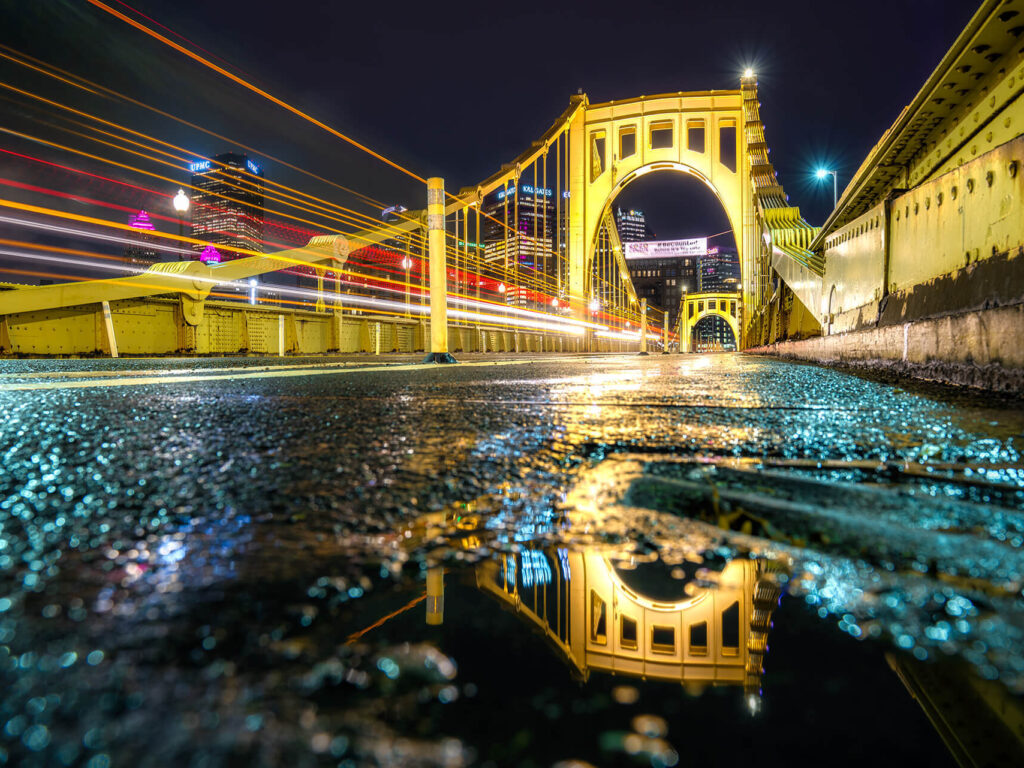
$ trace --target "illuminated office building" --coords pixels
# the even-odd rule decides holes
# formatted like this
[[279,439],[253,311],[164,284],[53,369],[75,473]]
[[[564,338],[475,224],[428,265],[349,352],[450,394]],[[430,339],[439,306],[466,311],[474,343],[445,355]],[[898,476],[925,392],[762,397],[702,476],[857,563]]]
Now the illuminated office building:
[[698,290],[704,292],[731,292],[740,290],[740,268],[738,254],[735,249],[709,248],[706,254],[699,259],[699,267],[697,277]]
[[154,245],[155,239],[153,235],[155,228],[146,210],[141,210],[130,218],[129,223],[130,229],[127,233],[127,238],[130,242],[125,248],[125,256],[132,265],[149,266],[159,260],[159,255]]
[[486,215],[482,224],[485,262],[501,267],[513,268],[517,265],[552,275],[554,260],[551,254],[556,233],[554,217],[553,190],[520,183],[519,189],[512,185],[499,190],[485,199],[482,211]]
[[264,171],[244,154],[224,153],[207,160],[191,163],[190,168],[192,175],[192,237],[202,242],[192,246],[198,258],[210,243],[215,246],[225,261],[249,255],[244,251],[263,252],[264,198]]
[[669,323],[672,328],[677,324],[680,300],[683,293],[693,293],[697,288],[697,266],[700,255],[706,248],[706,240],[701,238],[688,241],[629,241],[634,242],[645,242],[650,245],[625,247],[627,264],[632,282],[639,298],[646,298],[649,305],[667,310],[669,314]]
[[639,210],[616,208],[615,215],[616,226],[621,243],[653,240],[653,234],[647,226],[644,212]]

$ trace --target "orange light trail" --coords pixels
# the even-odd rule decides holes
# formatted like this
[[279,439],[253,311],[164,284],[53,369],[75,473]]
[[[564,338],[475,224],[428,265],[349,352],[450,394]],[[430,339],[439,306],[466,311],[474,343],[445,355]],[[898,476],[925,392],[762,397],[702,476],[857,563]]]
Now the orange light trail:
[[252,84],[205,58],[98,0],[86,0],[92,5],[120,19],[148,35],[249,90],[309,122],[334,136],[367,153],[390,166],[425,184],[427,180],[407,169],[295,107]]
[[[0,57],[93,94],[106,95],[141,108],[222,141],[236,145],[242,149],[262,156],[276,163],[354,196],[369,205],[379,210],[387,205],[358,191],[344,186],[294,165],[280,158],[263,153],[252,147],[210,130],[94,82],[41,61],[0,43]],[[18,55],[2,53],[3,49]]]

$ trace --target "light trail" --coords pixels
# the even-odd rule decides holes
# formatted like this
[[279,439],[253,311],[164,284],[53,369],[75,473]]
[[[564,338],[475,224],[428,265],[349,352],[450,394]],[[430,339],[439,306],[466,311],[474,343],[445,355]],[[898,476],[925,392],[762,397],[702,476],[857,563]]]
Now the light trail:
[[359,149],[426,185],[426,179],[416,174],[319,120],[237,76],[216,64],[166,37],[104,3],[99,0],[86,0],[92,5],[118,18],[157,40],[251,91]]
[[[122,231],[137,232],[138,230],[129,225],[96,218],[13,201],[0,198],[0,207],[11,208],[29,213],[35,213],[105,227],[117,229]],[[321,265],[278,254],[266,254],[261,252],[243,248],[232,248],[233,251],[250,256],[254,256],[314,268]],[[148,235],[166,240],[191,243],[197,245],[205,246],[207,242],[187,237],[181,237],[160,232],[156,230],[149,230]],[[297,248],[298,252],[303,248]]]
[[22,66],[90,93],[98,95],[104,95],[136,106],[222,141],[263,157],[278,164],[352,195],[378,211],[388,206],[356,190],[344,186],[294,165],[280,158],[261,152],[254,148],[217,133],[111,89],[49,64],[0,43],[0,56]]
[[[58,149],[145,176],[165,182],[172,186],[186,188],[194,192],[202,190],[190,184],[178,182],[171,178],[126,164],[65,145],[50,141],[7,128],[0,127],[0,132],[15,136],[31,142]],[[320,223],[280,211],[273,211],[277,214],[314,227],[323,227]],[[237,200],[226,196],[219,196],[228,201],[245,205],[244,201]],[[351,239],[355,237],[354,233],[346,235]],[[161,162],[154,159],[153,162]]]
[[[139,244],[137,242],[125,237],[121,237],[101,232],[94,232],[37,221],[0,215],[0,222],[63,235],[73,236],[115,243],[128,246]],[[146,245],[160,251],[176,255],[190,257],[194,255],[193,251],[172,245],[154,242]],[[132,231],[139,231],[131,228],[127,228]]]
[[[97,388],[169,384],[240,379],[295,377],[319,375],[378,372],[390,372],[438,370],[439,366],[433,363],[392,364],[333,366],[326,364],[324,368],[294,370],[289,368],[235,372],[224,374],[194,374],[174,377],[158,376],[149,377],[145,376],[83,380],[70,380],[65,379],[49,382],[0,384],[0,391],[31,391],[74,388]],[[546,360],[542,358],[499,359],[462,362],[460,367],[473,367],[534,364]]]

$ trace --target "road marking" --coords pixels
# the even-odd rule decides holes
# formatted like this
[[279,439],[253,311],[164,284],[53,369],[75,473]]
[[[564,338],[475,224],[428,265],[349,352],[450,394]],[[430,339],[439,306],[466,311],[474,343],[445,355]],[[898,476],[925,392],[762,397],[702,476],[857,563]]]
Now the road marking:
[[[114,387],[243,379],[293,377],[360,372],[411,371],[444,368],[434,363],[394,364],[322,368],[312,370],[305,368],[298,370],[291,366],[245,373],[207,374],[167,377],[145,376],[124,377],[117,379],[104,379],[42,382],[38,383],[20,383],[0,385],[0,391],[30,391],[61,389]],[[475,361],[458,364],[458,368],[507,365],[518,365],[536,362],[543,362],[546,358],[530,358],[519,360]]]

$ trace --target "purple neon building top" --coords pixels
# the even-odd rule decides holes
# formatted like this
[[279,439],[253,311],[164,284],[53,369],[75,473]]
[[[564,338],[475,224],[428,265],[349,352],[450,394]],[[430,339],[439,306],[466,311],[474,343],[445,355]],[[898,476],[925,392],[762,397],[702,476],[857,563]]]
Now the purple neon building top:
[[138,229],[148,230],[153,231],[155,228],[151,221],[148,213],[143,209],[133,216],[131,218],[129,223],[131,227]]
[[217,264],[221,263],[222,259],[221,253],[211,245],[207,245],[200,255],[200,261],[207,263],[212,263]]

